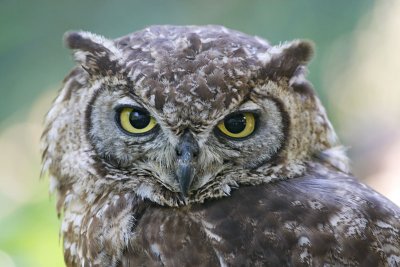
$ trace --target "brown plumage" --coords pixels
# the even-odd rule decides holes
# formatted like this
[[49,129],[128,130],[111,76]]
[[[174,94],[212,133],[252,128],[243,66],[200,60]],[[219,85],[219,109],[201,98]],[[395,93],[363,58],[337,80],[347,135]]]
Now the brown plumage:
[[354,179],[349,172],[345,154],[319,100],[305,77],[305,67],[312,54],[312,46],[306,41],[295,41],[274,47],[264,40],[218,26],[154,26],[112,41],[87,32],[66,33],[65,39],[79,65],[67,76],[60,92],[46,118],[46,128],[43,134],[43,167],[51,175],[51,188],[58,196],[57,210],[63,217],[62,229],[65,261],[68,266],[350,266],[400,266],[400,209],[384,197]]

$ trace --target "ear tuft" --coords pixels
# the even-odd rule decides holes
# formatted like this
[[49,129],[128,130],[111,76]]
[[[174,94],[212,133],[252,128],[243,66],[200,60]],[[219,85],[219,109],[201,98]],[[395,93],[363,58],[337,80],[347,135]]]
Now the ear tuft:
[[272,47],[267,53],[271,54],[270,55],[270,60],[266,63],[264,71],[270,79],[277,79],[280,77],[292,78],[293,76],[298,74],[298,70],[302,70],[312,57],[314,49],[314,46],[312,42],[303,40],[296,40],[279,46]]
[[81,64],[84,69],[91,75],[101,74],[103,75],[112,73],[113,74],[120,70],[120,64],[121,53],[114,44],[113,41],[107,39],[102,36],[83,31],[76,32],[72,31],[64,33],[64,42],[67,47],[74,50],[74,56],[76,61]]
[[83,39],[80,33],[79,32],[69,31],[65,33],[64,34],[63,38],[65,46],[69,48],[70,49],[77,49],[82,46],[80,45]]
[[314,45],[311,41],[301,40],[297,40],[292,42],[291,42],[289,47],[288,47],[286,51],[288,54],[288,56],[292,57],[298,61],[301,65],[304,65],[308,63],[311,59],[314,53]]

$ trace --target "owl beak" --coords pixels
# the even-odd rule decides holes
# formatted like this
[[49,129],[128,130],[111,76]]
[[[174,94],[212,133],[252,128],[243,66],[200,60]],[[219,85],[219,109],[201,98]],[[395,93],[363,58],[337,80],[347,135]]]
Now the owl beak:
[[189,131],[186,131],[181,138],[181,139],[176,148],[177,159],[177,163],[176,176],[180,186],[181,193],[185,196],[187,196],[191,185],[193,181],[194,173],[194,164],[199,152],[199,147],[197,142]]

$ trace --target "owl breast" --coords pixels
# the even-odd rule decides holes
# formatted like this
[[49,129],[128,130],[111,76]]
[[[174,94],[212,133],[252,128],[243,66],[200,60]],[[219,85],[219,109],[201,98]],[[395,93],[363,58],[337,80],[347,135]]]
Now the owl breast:
[[[326,171],[323,177],[320,171],[310,169],[307,175],[301,178],[285,181],[275,185],[248,186],[235,190],[229,198],[209,201],[202,205],[194,205],[184,209],[178,209],[173,212],[169,209],[150,205],[142,215],[135,229],[136,233],[130,249],[123,255],[122,266],[129,266],[137,261],[144,265],[175,266],[308,266],[336,265],[351,266],[395,266],[396,258],[399,248],[389,245],[393,241],[399,245],[400,240],[398,236],[393,240],[382,240],[379,236],[389,236],[399,232],[400,225],[398,208],[384,198],[376,195],[372,190],[359,184],[353,177],[344,175],[339,178],[331,171],[332,179],[326,179]],[[392,218],[392,212],[396,212],[396,217]]]

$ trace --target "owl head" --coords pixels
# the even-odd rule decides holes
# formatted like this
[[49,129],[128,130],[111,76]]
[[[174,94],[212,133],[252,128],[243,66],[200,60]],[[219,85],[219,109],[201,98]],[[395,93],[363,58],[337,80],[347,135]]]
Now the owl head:
[[70,32],[65,35],[65,44],[73,50],[77,66],[65,79],[61,90],[46,118],[46,126],[42,140],[44,169],[50,172],[53,189],[59,193],[59,207],[64,206],[71,194],[82,197],[89,202],[113,193],[135,192],[137,196],[162,205],[175,206],[191,203],[200,203],[207,199],[228,196],[233,188],[243,185],[252,185],[291,178],[302,174],[314,156],[325,158],[327,163],[344,170],[346,166],[344,154],[337,149],[337,138],[321,104],[310,84],[305,78],[306,65],[314,51],[310,42],[297,40],[272,47],[267,41],[219,26],[153,26],[112,41],[88,32]]

